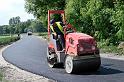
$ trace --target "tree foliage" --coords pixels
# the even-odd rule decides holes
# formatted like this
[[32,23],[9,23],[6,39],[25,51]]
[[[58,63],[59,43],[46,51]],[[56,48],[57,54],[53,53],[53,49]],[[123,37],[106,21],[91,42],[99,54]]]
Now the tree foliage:
[[[70,23],[74,25],[77,29],[78,30],[93,36],[96,37],[97,40],[104,40],[104,39],[108,41],[108,45],[113,44],[117,44],[119,40],[124,40],[124,1],[122,0],[66,0],[67,2],[65,12],[66,10],[66,16]],[[75,21],[77,22],[74,22]]]
[[20,23],[20,17],[18,16],[16,17],[14,17],[10,18],[9,23],[9,25],[14,25]]
[[63,10],[64,9],[65,1],[66,0],[25,0],[25,5],[26,11],[32,14],[39,19],[46,25],[47,23],[47,11],[50,9],[59,10]]
[[47,30],[40,21],[32,19],[28,19],[27,21],[21,22],[20,19],[22,19],[18,16],[19,17],[14,17],[10,18],[9,23],[9,25],[4,25],[0,26],[0,35],[3,34],[12,34],[10,35],[20,33],[24,33],[28,31],[28,29],[32,30],[34,32],[46,32]]
[[46,22],[47,20],[47,11],[51,9],[53,10],[57,10],[61,9],[65,10],[66,17],[67,21],[73,25],[78,31],[83,32],[95,37],[97,40],[101,41],[107,41],[108,43],[108,45],[113,44],[115,45],[116,44],[120,41],[123,41],[124,39],[124,1],[122,0],[32,0],[25,0],[26,2],[25,7],[27,11],[28,12],[33,14],[42,21],[47,24]]

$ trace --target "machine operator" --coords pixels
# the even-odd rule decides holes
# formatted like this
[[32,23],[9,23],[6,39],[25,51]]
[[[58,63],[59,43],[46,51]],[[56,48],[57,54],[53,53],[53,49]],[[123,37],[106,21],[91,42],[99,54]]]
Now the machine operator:
[[57,20],[53,19],[50,21],[50,27],[53,33],[53,34],[56,38],[56,40],[59,40],[62,47],[62,52],[64,50],[65,46],[64,32],[63,29],[64,24],[63,23],[60,19],[60,21],[55,21]]

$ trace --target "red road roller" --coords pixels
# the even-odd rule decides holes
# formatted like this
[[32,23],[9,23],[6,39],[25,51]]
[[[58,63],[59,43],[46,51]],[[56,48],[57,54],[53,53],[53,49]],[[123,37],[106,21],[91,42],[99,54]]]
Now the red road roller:
[[[70,24],[66,24],[65,19],[65,15],[63,10],[48,10],[48,39],[49,43],[48,41],[47,59],[48,65],[52,68],[59,66],[57,65],[62,65],[67,73],[79,73],[83,71],[97,71],[99,68],[101,64],[101,61],[99,53],[99,47],[98,49],[97,44],[94,38],[89,35],[82,33],[78,33]],[[65,48],[63,51],[61,48],[61,44],[60,46],[59,40],[55,40],[55,39],[50,28],[50,23],[51,15],[54,14],[61,14],[63,19],[63,23],[65,24],[64,29]]]

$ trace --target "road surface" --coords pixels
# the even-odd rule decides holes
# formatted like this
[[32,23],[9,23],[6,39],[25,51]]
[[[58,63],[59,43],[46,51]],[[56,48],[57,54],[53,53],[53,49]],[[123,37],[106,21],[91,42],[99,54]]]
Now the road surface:
[[30,72],[44,76],[51,79],[55,80],[59,82],[124,82],[124,61],[120,60],[108,59],[102,58],[102,64],[98,72],[92,73],[84,73],[76,75],[74,74],[67,74],[64,69],[60,68],[56,69],[57,68],[49,68],[47,64],[46,55],[47,51],[47,41],[43,40],[40,39],[34,36],[25,36],[19,41],[13,44],[9,47],[3,52],[3,56],[5,59],[7,61],[15,65],[20,68]]

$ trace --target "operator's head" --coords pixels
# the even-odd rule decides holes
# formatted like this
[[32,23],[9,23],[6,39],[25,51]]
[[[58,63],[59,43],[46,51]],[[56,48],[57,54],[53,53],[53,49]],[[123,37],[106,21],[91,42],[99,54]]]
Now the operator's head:
[[53,18],[56,22],[61,21],[62,21],[62,17],[61,14],[55,14],[54,13]]
[[50,26],[51,24],[54,28],[55,27],[57,26],[55,22],[56,22],[53,18],[50,22]]

